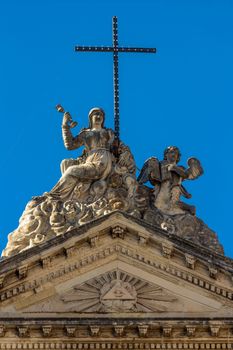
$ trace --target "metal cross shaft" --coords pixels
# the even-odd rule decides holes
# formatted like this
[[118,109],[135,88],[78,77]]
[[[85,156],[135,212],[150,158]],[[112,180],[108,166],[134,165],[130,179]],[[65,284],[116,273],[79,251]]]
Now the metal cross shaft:
[[76,46],[74,51],[89,52],[113,52],[113,70],[114,92],[114,118],[115,136],[117,140],[119,140],[120,134],[119,99],[119,81],[118,58],[118,53],[124,52],[125,53],[156,53],[156,48],[150,48],[118,47],[118,27],[117,18],[115,15],[112,19],[113,46]]

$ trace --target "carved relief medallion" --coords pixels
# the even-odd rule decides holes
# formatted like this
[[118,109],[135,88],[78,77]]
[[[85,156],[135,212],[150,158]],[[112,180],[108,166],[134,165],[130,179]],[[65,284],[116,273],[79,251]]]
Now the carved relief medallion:
[[137,295],[136,289],[131,285],[127,282],[122,282],[124,281],[116,279],[106,284],[100,289],[100,303],[103,305],[104,311],[111,312],[117,312],[122,311],[120,312],[128,311],[134,308],[135,303]]
[[173,295],[169,294],[158,286],[149,283],[119,270],[115,270],[92,279],[80,285],[75,286],[72,291],[62,296],[62,300],[68,307],[70,311],[83,312],[163,312],[167,310],[166,304],[175,301],[176,299]]

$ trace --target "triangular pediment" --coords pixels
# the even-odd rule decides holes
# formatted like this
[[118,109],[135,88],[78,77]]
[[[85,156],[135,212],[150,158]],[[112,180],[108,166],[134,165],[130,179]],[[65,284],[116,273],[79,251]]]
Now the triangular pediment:
[[[183,246],[179,245],[179,241],[142,225],[137,221],[130,220],[123,215],[117,213],[96,224],[90,225],[81,231],[68,233],[66,237],[57,237],[56,245],[54,240],[49,241],[32,255],[31,251],[21,253],[15,260],[11,258],[3,261],[3,265],[14,266],[16,273],[6,275],[6,281],[2,289],[0,310],[3,314],[12,315],[56,315],[78,315],[83,318],[87,315],[104,315],[108,314],[112,317],[127,315],[142,317],[146,314],[150,317],[184,316],[185,315],[196,316],[232,315],[232,293],[231,282],[228,276],[228,271],[218,271],[218,276],[210,276],[207,259],[194,249],[190,243],[183,242]],[[22,265],[18,262],[21,257],[25,257]]]
[[117,259],[113,261],[88,272],[80,276],[76,276],[73,278],[55,286],[48,286],[35,291],[37,292],[25,299],[17,298],[14,303],[9,305],[3,311],[7,312],[11,311],[23,315],[31,315],[54,314],[70,315],[74,314],[83,317],[86,315],[104,315],[109,314],[113,316],[127,314],[132,316],[144,316],[146,312],[149,318],[158,315],[162,317],[169,315],[183,316],[184,313],[190,316],[215,315],[226,311],[224,302],[215,298],[207,293],[200,293],[198,288],[189,288],[179,283],[176,279],[172,279],[167,276],[163,276],[149,272],[128,264],[121,259]]
[[130,312],[162,312],[168,309],[163,305],[177,300],[173,295],[168,293],[162,288],[147,281],[118,269],[115,269],[89,280],[82,284],[74,286],[70,292],[63,295],[62,299],[70,309],[70,310],[78,312]]

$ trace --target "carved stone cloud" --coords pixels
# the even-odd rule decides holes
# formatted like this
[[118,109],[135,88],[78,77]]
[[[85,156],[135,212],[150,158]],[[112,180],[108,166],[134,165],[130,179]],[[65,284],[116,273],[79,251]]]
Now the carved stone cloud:
[[[61,164],[61,177],[57,183],[52,189],[41,196],[33,197],[27,205],[19,222],[19,227],[8,236],[8,243],[2,255],[6,257],[13,255],[41,244],[50,239],[76,229],[83,225],[117,210],[122,211],[139,219],[147,222],[171,234],[175,234],[221,253],[223,250],[215,233],[211,230],[199,219],[195,215],[195,207],[180,200],[182,196],[187,199],[191,197],[182,184],[186,180],[194,180],[203,174],[203,170],[198,158],[189,158],[187,168],[179,165],[180,151],[176,146],[170,146],[164,152],[164,159],[160,161],[155,157],[149,158],[144,164],[137,179],[136,174],[136,163],[129,147],[119,140],[118,145],[115,144],[114,131],[104,127],[105,115],[102,109],[96,108],[90,111],[89,117],[90,125],[74,137],[71,131],[70,115],[65,113],[63,118],[62,129],[64,145],[69,151],[84,146],[83,154],[75,159],[64,159]],[[149,181],[153,188],[147,186]]]

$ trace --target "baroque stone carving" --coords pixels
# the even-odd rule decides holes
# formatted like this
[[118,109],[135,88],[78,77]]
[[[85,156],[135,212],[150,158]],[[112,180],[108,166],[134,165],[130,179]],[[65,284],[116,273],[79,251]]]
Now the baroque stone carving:
[[195,257],[189,254],[185,254],[185,259],[187,267],[191,268],[189,269],[193,269],[195,268],[195,264],[196,260]]
[[91,336],[98,336],[100,332],[100,327],[98,326],[90,326],[90,330]]
[[126,231],[123,227],[117,226],[114,227],[113,226],[111,230],[112,238],[116,238],[118,237],[122,239],[124,239],[125,234],[126,232],[124,231]]
[[145,337],[147,334],[149,326],[147,325],[138,325],[138,332],[140,337]]
[[50,337],[52,334],[52,326],[50,325],[45,325],[47,326],[43,326],[41,327],[43,336],[46,337]]
[[77,327],[67,326],[65,327],[67,336],[72,337],[74,337],[75,336],[76,328]]
[[64,248],[65,256],[66,254],[67,258],[69,258],[73,256],[75,254],[76,250],[75,246],[70,246],[72,247],[68,247]]
[[219,333],[221,327],[221,323],[217,321],[210,321],[210,326],[209,324],[211,336],[217,337]]
[[19,279],[22,279],[27,277],[28,270],[28,266],[26,264],[25,266],[21,266],[19,267],[17,272],[18,272]]
[[122,336],[124,332],[124,328],[126,328],[122,325],[115,325],[114,328],[115,335],[118,337],[121,337]]
[[173,247],[172,245],[165,242],[163,242],[162,245],[162,253],[164,257],[169,258],[171,257],[172,253]]
[[159,211],[156,207],[152,208],[150,207],[144,211],[143,215],[143,219],[148,222],[154,225],[158,225],[166,232],[170,234],[174,234],[181,237],[191,241],[195,243],[209,248],[223,255],[223,247],[219,242],[216,233],[209,228],[203,221],[194,215],[188,214],[178,214],[169,216]]
[[196,326],[194,325],[186,325],[186,331],[188,336],[194,336],[196,330]]
[[128,147],[121,142],[119,143],[116,155],[114,143],[115,141],[113,130],[104,127],[105,114],[103,110],[99,108],[93,108],[89,114],[89,127],[82,130],[77,136],[73,137],[70,128],[70,123],[71,117],[69,113],[65,113],[63,119],[62,128],[63,138],[65,146],[69,151],[83,146],[85,147],[82,155],[76,159],[65,159],[61,164],[61,169],[62,175],[60,179],[50,192],[45,193],[43,196],[35,197],[29,202],[20,220],[19,227],[9,235],[8,244],[3,254],[5,257],[19,252],[39,244],[46,240],[73,229],[93,219],[106,214],[114,210],[123,210],[129,212],[137,212],[134,199],[137,186],[135,172],[136,168],[133,156]]
[[149,240],[149,236],[145,234],[140,232],[139,234],[138,232],[138,240],[140,245],[145,245],[147,244]]
[[0,325],[0,337],[4,337],[6,330],[4,325]]
[[41,261],[43,268],[49,268],[51,265],[51,259],[52,261],[51,257],[44,257],[40,259],[42,260]]
[[60,298],[67,304],[70,311],[81,312],[98,312],[102,313],[125,312],[163,312],[167,310],[167,307],[163,305],[163,302],[168,303],[177,300],[174,296],[168,294],[161,288],[124,273],[119,270],[115,270],[95,278],[80,285],[75,286],[72,291],[67,293]]
[[162,328],[163,335],[166,337],[170,337],[172,333],[172,326],[168,324],[169,325],[164,325]]
[[[164,152],[164,159],[160,161],[154,157],[149,158],[145,163],[137,180],[136,177],[136,167],[134,158],[129,148],[122,141],[116,140],[113,130],[105,127],[105,112],[100,108],[93,108],[89,113],[89,126],[81,130],[75,137],[70,130],[74,125],[71,115],[67,112],[64,113],[62,125],[62,134],[65,147],[69,150],[74,150],[84,146],[83,152],[77,159],[64,159],[61,164],[61,177],[55,186],[49,191],[40,196],[33,197],[27,205],[19,222],[19,227],[8,236],[8,243],[2,255],[10,256],[40,244],[47,240],[75,229],[84,224],[116,210],[120,210],[159,227],[170,234],[175,234],[223,253],[222,247],[219,243],[216,234],[212,231],[199,219],[195,215],[195,208],[181,201],[180,196],[190,198],[191,196],[182,185],[183,180],[193,180],[202,175],[203,170],[199,161],[195,158],[189,158],[187,169],[178,164],[180,159],[180,151],[176,146],[170,146]],[[112,237],[124,238],[124,231],[120,232],[118,228],[113,228]],[[91,239],[90,244],[94,247],[98,241]],[[153,189],[145,185],[148,180],[152,184]],[[140,238],[140,243],[145,244],[144,238]]]
[[209,274],[211,278],[216,279],[218,274],[218,271],[215,267],[209,266]]
[[187,169],[177,164],[179,162],[181,154],[178,148],[174,146],[171,146],[164,150],[164,160],[160,162],[157,158],[153,157],[149,158],[145,163],[137,180],[142,184],[149,180],[154,187],[154,205],[163,212],[171,215],[189,212],[194,215],[195,211],[195,208],[180,201],[182,195],[186,198],[191,198],[191,196],[183,186],[181,182],[188,179],[191,180],[195,179],[204,173],[199,161],[195,158],[191,158],[187,161],[189,166]]
[[[103,249],[99,248],[99,252],[94,252],[90,254],[88,260],[86,257],[80,258],[77,253],[77,261],[66,264],[64,261],[64,265],[56,268],[56,258],[54,262],[54,270],[50,271],[45,271],[45,275],[43,277],[35,275],[35,278],[30,281],[26,281],[22,280],[21,283],[16,286],[9,285],[9,287],[0,292],[0,301],[10,300],[12,298],[18,295],[22,295],[29,291],[40,292],[45,284],[60,278],[65,275],[71,274],[76,270],[80,271],[88,265],[93,265],[110,256],[114,256],[116,252],[125,257],[132,259],[133,262],[138,262],[142,263],[146,266],[155,271],[166,271],[166,273],[172,276],[176,276],[180,280],[184,280],[189,283],[207,290],[215,295],[219,295],[226,300],[233,300],[233,295],[232,291],[229,287],[223,286],[221,288],[215,284],[215,279],[210,284],[210,281],[205,279],[205,277],[196,275],[191,272],[189,273],[184,272],[181,268],[170,264],[170,261],[167,265],[165,262],[158,262],[157,259],[148,258],[147,254],[138,254],[135,248],[131,248],[124,246],[122,241],[120,245],[119,243],[108,246]],[[201,266],[206,268],[206,263]],[[16,273],[16,270],[12,272]]]
[[[117,343],[114,338],[114,340],[94,342],[89,341],[69,342],[62,340],[51,341],[50,343],[46,342],[41,342],[37,341],[32,344],[31,340],[23,343],[26,349],[32,349],[37,348],[41,350],[47,350],[49,346],[58,350],[71,350],[69,349],[78,350],[87,350],[112,349],[110,348],[122,349],[122,341],[120,338]],[[197,348],[197,341],[191,341],[187,343],[187,341],[174,339],[176,340],[172,342],[158,342],[156,338],[156,344],[152,343],[149,341],[140,342],[138,341],[132,345],[132,340],[124,340],[124,349],[128,350],[137,349],[153,349],[170,350],[171,348],[184,350],[189,349],[191,350]],[[212,341],[208,340],[204,340],[200,343],[199,348],[207,349],[220,350],[231,349],[231,344],[228,340],[220,343],[218,340]],[[9,348],[18,350],[22,350],[22,343],[15,343],[15,339],[7,344],[5,343],[0,344],[0,349],[5,350]]]
[[217,235],[204,224],[203,221],[195,216],[195,207],[181,201],[179,197],[191,198],[191,193],[190,195],[181,183],[185,180],[194,180],[203,174],[203,169],[198,159],[194,158],[189,158],[188,163],[188,168],[178,165],[181,155],[179,149],[175,146],[170,146],[164,150],[164,158],[161,162],[155,157],[149,158],[144,164],[138,178],[139,185],[138,192],[142,192],[145,196],[146,191],[141,189],[145,187],[144,184],[149,181],[153,187],[153,191],[147,193],[148,200],[146,202],[143,213],[143,219],[155,225],[159,225],[162,229],[170,234],[175,234],[199,244],[204,245],[223,254],[223,249],[218,240]]
[[90,236],[89,241],[90,245],[92,248],[96,247],[98,243],[99,237],[98,235],[95,235],[91,237]]
[[18,329],[18,333],[19,337],[29,337],[29,327],[25,326],[27,327],[19,326]]
[[4,285],[5,275],[1,275],[3,276],[0,276],[0,289],[3,288]]

